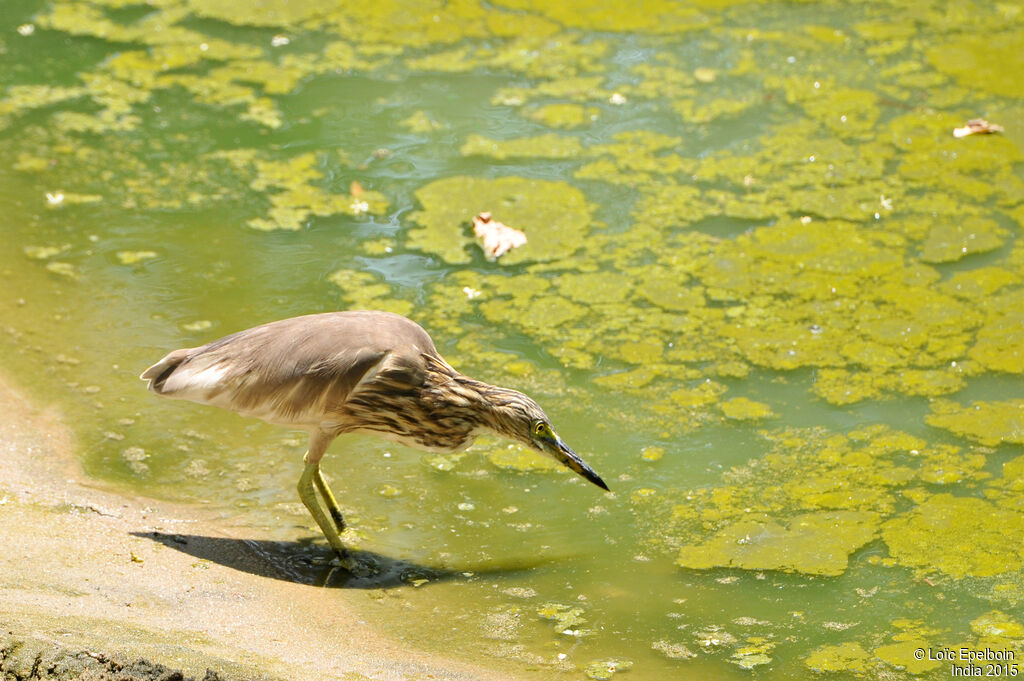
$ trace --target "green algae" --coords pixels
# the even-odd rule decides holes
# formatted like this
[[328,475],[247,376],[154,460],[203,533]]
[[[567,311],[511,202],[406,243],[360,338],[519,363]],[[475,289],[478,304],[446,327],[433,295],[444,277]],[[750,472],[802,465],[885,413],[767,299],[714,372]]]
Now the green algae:
[[1009,293],[985,298],[983,304],[986,309],[986,321],[978,330],[973,344],[967,351],[968,358],[983,367],[993,371],[1017,374],[1024,373],[1024,308],[1019,306],[1024,297],[1017,289]]
[[989,482],[983,490],[983,494],[987,499],[996,503],[1003,508],[1020,512],[1024,512],[1024,474],[1024,457],[1017,457],[1007,462],[1002,465],[1002,477],[994,478]]
[[246,225],[258,231],[297,230],[305,228],[314,216],[382,214],[388,206],[387,199],[378,192],[364,190],[357,196],[327,192],[316,183],[324,178],[323,162],[316,154],[308,153],[285,159],[264,159],[248,150],[235,150],[230,152],[212,154],[211,159],[226,162],[243,179],[247,179],[249,188],[265,197],[269,204],[266,216],[250,219]]
[[583,670],[586,677],[598,681],[607,681],[613,677],[616,673],[627,671],[633,667],[633,661],[625,658],[607,658],[594,661],[586,665]]
[[737,397],[721,403],[721,409],[726,418],[734,420],[753,420],[755,421],[774,417],[775,415],[770,406],[766,404],[741,397]]
[[774,570],[833,576],[845,572],[850,554],[873,539],[877,533],[878,519],[877,514],[853,511],[803,514],[783,522],[766,516],[742,519],[724,528],[701,544],[682,546],[676,563],[683,567],[693,569],[707,569],[717,567],[733,567],[750,570]]
[[322,172],[317,166],[319,162],[315,154],[307,153],[284,160],[255,160],[255,176],[249,184],[252,189],[268,197],[270,204],[267,218],[254,218],[247,223],[251,228],[263,231],[278,230],[299,230],[306,226],[312,217],[345,214],[354,216],[366,213],[383,213],[387,206],[387,199],[377,192],[363,191],[358,197],[345,194],[334,194],[326,192],[312,183],[324,177]]
[[841,138],[863,136],[873,131],[881,114],[877,94],[868,90],[839,86],[831,79],[815,79],[806,76],[767,80],[766,86],[783,90],[787,101],[802,107],[809,118],[826,127],[829,132]]
[[727,389],[724,385],[709,381],[704,381],[697,386],[691,389],[679,389],[672,392],[668,397],[672,402],[680,407],[687,408],[701,407],[715,403],[720,395],[724,393]]
[[[893,554],[898,564],[915,567],[924,562],[906,551],[922,540],[905,538],[912,534],[908,517],[925,522],[934,515],[932,505],[900,517],[896,512],[905,505],[905,494],[913,484],[949,485],[987,481],[984,454],[950,446],[930,445],[920,438],[883,427],[869,427],[844,436],[817,430],[783,429],[766,433],[774,444],[765,456],[729,470],[719,485],[632,499],[639,513],[654,512],[660,519],[652,528],[652,543],[680,547],[676,562],[687,568],[734,567],[751,570],[771,569],[826,575],[843,574],[849,555],[880,533],[901,548]],[[927,504],[932,497],[926,494],[916,496],[920,504]],[[987,522],[974,513],[979,532]],[[991,481],[992,494],[1001,494],[1002,487]]]
[[493,465],[504,470],[525,471],[546,471],[559,469],[560,465],[549,457],[529,449],[517,446],[494,449],[487,454],[488,461]]
[[504,177],[491,180],[471,177],[453,177],[433,182],[417,190],[416,197],[422,209],[411,214],[409,218],[421,226],[408,231],[408,246],[436,255],[452,265],[471,261],[468,248],[473,241],[471,231],[466,227],[479,212],[491,212],[495,219],[525,232],[528,239],[527,244],[508,253],[502,259],[502,264],[525,262],[540,262],[566,258],[579,248],[592,223],[592,208],[579,190],[566,183],[514,177]]
[[[900,369],[889,372],[873,371],[852,371],[844,369],[823,369],[817,374],[812,388],[814,393],[833,404],[839,405],[856,403],[870,398],[878,398],[889,393],[935,397],[956,392],[964,386],[964,378],[959,368],[951,367],[932,370],[910,369]],[[862,345],[863,351],[860,355],[868,364],[894,360],[893,354],[883,346],[873,345]]]
[[873,651],[874,655],[888,666],[903,669],[913,674],[917,674],[941,667],[943,663],[934,656],[922,655],[921,652],[938,648],[931,642],[934,637],[945,632],[929,626],[921,620],[902,617],[892,621],[891,625],[896,631],[890,636],[892,643],[875,647]]
[[731,662],[742,669],[748,670],[772,663],[772,657],[768,654],[776,647],[776,643],[759,637],[752,637],[747,640],[747,644],[736,648],[730,658]]
[[1001,247],[1006,234],[1005,230],[1001,229],[995,221],[972,217],[959,224],[946,224],[936,225],[931,228],[921,246],[921,260],[928,263],[936,263],[953,262],[971,254],[987,252]]
[[115,254],[119,262],[124,265],[135,265],[158,257],[158,253],[151,251],[120,251]]
[[877,647],[873,651],[875,656],[892,667],[905,670],[913,674],[918,674],[938,668],[944,664],[940,661],[921,658],[918,651],[930,649],[929,641],[919,638],[913,638]]
[[434,132],[443,128],[444,126],[424,111],[420,110],[415,112],[398,123],[412,132],[423,134]]
[[17,155],[17,159],[13,167],[19,171],[30,173],[41,173],[51,168],[51,163],[48,159],[32,155],[28,153],[22,152]]
[[706,124],[719,121],[724,118],[735,118],[755,108],[762,101],[758,93],[752,92],[744,93],[731,93],[727,96],[711,100],[686,98],[673,102],[673,109],[685,122],[695,124]]
[[79,277],[79,271],[74,264],[60,261],[51,261],[46,264],[45,269],[54,274],[73,280],[77,280]]
[[956,497],[950,494],[936,494],[907,513],[888,520],[882,525],[881,534],[892,556],[899,564],[926,570],[936,570],[956,578],[971,576],[987,577],[1020,570],[1024,564],[1024,513],[1004,509],[982,499],[967,497]]
[[[602,273],[566,273],[558,277],[555,282],[560,293],[570,300],[577,302],[585,302],[597,299],[603,304],[613,304],[622,302],[630,295],[632,284],[629,278],[623,275]],[[643,363],[655,359],[649,352],[645,352],[634,363]]]
[[596,119],[599,111],[593,107],[585,107],[581,105],[572,103],[561,103],[559,104],[550,104],[539,107],[528,112],[528,117],[549,127],[561,129],[570,129],[580,127]]
[[[42,28],[110,42],[110,56],[67,86],[5,91],[0,126],[30,127],[18,146],[18,172],[42,176],[79,195],[133,210],[195,210],[241,203],[238,220],[257,229],[302,229],[318,217],[384,214],[402,189],[353,197],[330,188],[355,165],[328,155],[290,151],[298,93],[313,79],[344,80],[347,73],[381,83],[429,72],[500,74],[500,83],[481,97],[533,128],[588,124],[584,136],[551,133],[501,141],[452,124],[459,173],[486,159],[524,163],[523,179],[556,176],[530,159],[560,159],[581,187],[599,187],[566,229],[556,213],[581,195],[565,183],[550,183],[535,204],[510,191],[523,219],[532,250],[538,229],[570,234],[563,244],[482,266],[466,226],[473,214],[509,197],[494,189],[492,205],[444,215],[445,205],[468,201],[478,186],[456,183],[429,208],[429,225],[401,212],[397,233],[353,233],[356,252],[382,258],[425,252],[443,261],[444,275],[419,287],[398,286],[347,261],[326,264],[340,306],[384,308],[418,316],[438,338],[452,339],[459,359],[587,410],[604,398],[603,420],[667,438],[725,420],[737,431],[788,406],[772,398],[767,406],[734,396],[746,378],[776,380],[803,397],[837,405],[953,394],[993,371],[1019,375],[1024,369],[1021,284],[1019,142],[1009,135],[952,140],[951,128],[980,113],[1006,124],[1004,93],[1020,93],[1012,68],[1013,18],[1005,7],[868,8],[871,19],[846,32],[824,24],[797,31],[748,27],[744,14],[719,11],[732,3],[662,4],[643,17],[632,8],[576,3],[566,10],[518,0],[486,6],[458,2],[416,13],[400,3],[334,8],[307,2],[262,2],[240,17],[233,0],[160,1],[144,23],[114,18],[112,2],[54,4],[39,17]],[[927,522],[953,513],[933,501],[935,489],[984,494],[987,507],[1024,512],[1015,459],[994,480],[984,468],[990,452],[942,445],[903,432],[775,430],[765,431],[767,453],[704,487],[679,491],[651,481],[672,462],[634,453],[636,486],[627,498],[638,514],[665,505],[668,523],[644,529],[670,560],[684,547],[715,547],[751,517],[769,545],[761,555],[770,570],[848,570],[845,554],[870,517],[887,530],[892,569],[923,570],[953,558],[916,555],[899,534],[942,540]],[[258,133],[273,149],[232,148],[219,155],[139,135],[170,98],[238,123],[241,139]],[[885,646],[873,630],[859,642],[820,648],[805,659],[813,670],[863,672],[866,648],[885,662],[914,672],[910,645],[929,642],[933,633],[905,632]],[[979,443],[1018,444],[1012,411],[989,402],[977,420],[970,408],[937,401],[925,422]],[[592,28],[670,34],[708,29],[684,60],[660,43],[619,81],[607,78],[619,42],[574,30]],[[800,560],[826,518],[847,518],[852,529],[823,564]],[[702,648],[740,666],[766,663],[772,650],[752,641],[735,649]],[[89,276],[76,250],[43,256],[57,274]],[[430,136],[436,119],[415,113],[395,119],[403,129]],[[509,339],[537,350],[540,361],[493,349]],[[618,123],[610,139],[604,125],[633,108],[641,122]],[[1001,592],[1010,603],[1021,587],[1001,572]],[[730,547],[721,547],[721,561],[758,562]],[[723,143],[722,127],[734,124],[752,134]],[[293,39],[288,49],[270,49],[271,30]],[[670,135],[634,127],[671,119]],[[456,470],[459,458],[428,459],[437,470]],[[591,218],[620,211],[607,234]],[[659,651],[677,660],[692,656],[668,642]],[[975,633],[1012,624],[993,614]],[[246,236],[258,240],[306,238],[302,233]],[[533,117],[538,111],[573,113],[574,119]],[[922,416],[910,415],[905,430],[918,432]],[[564,375],[577,375],[584,385],[566,389]],[[190,20],[188,9],[225,26]],[[981,550],[969,537],[959,544],[966,553]],[[242,26],[267,28],[265,35],[233,30]],[[38,237],[38,244],[63,243],[63,237]],[[908,595],[904,609],[927,609]],[[999,585],[985,581],[977,590],[995,593]]]
[[554,629],[557,633],[575,636],[583,635],[586,631],[579,628],[588,621],[584,616],[584,608],[577,606],[573,606],[555,602],[541,604],[536,610],[537,615],[543,619],[551,621]]
[[1006,613],[996,610],[983,614],[971,621],[971,628],[973,632],[987,642],[1018,648],[1024,643],[1024,625]]
[[395,296],[390,285],[380,281],[370,272],[347,269],[341,269],[328,276],[328,280],[342,290],[341,298],[349,309],[377,309],[404,315],[412,314],[414,308],[411,302]]
[[[662,153],[679,144],[679,138],[667,138],[652,145],[637,141],[655,134],[642,131],[619,133],[620,142],[584,150],[576,138],[539,137],[529,142],[490,143],[484,138],[469,138],[462,150],[468,154],[492,154],[497,158],[543,156],[570,158],[585,153],[601,157],[577,171],[577,177],[644,187],[638,224],[664,220],[659,214],[681,216],[690,223],[715,214],[767,218],[793,210],[792,197],[800,197],[804,210],[821,215],[865,216],[880,203],[876,195],[869,204],[866,199],[875,188],[864,180],[881,179],[884,161],[892,157],[892,149],[882,146],[867,154],[834,139],[807,137],[806,129],[796,126],[775,129],[761,140],[763,149],[743,173],[730,153],[713,153],[699,163],[676,153]],[[910,355],[871,337],[848,344],[841,357],[831,354],[828,337],[806,349],[791,344],[798,325],[780,325],[772,332],[753,335],[742,324],[700,344],[718,357],[710,365],[726,375],[743,375],[750,365],[787,370],[804,366],[827,367],[851,360],[876,367],[883,364],[887,371],[821,374],[814,391],[832,402],[843,404],[888,394],[939,395],[958,390],[963,381],[952,372],[936,368],[905,367]],[[520,103],[559,97],[582,103],[608,99],[600,77],[582,74],[599,68],[597,60],[606,53],[606,46],[584,46],[577,41],[546,41],[554,25],[541,19],[536,25],[548,27],[529,40],[523,40],[489,56],[471,50],[462,54],[464,67],[499,65],[543,78],[536,88],[521,90]],[[256,91],[242,92],[253,85],[269,95],[290,93],[307,76],[318,72],[306,54],[276,59],[275,65],[255,58],[256,53],[209,42],[215,59],[231,58],[229,63],[212,70],[212,77],[224,85],[205,96],[209,101],[229,106],[255,101]],[[782,88],[789,100],[826,125],[840,126],[833,132],[840,138],[852,129],[858,134],[877,122],[876,103],[864,89],[838,88],[831,81],[788,78],[765,83],[770,88]],[[708,291],[716,297],[744,295],[733,288],[719,286],[722,280],[710,271],[690,282],[675,268],[646,268],[652,275],[630,300],[640,299],[671,311],[695,310],[700,318],[709,313],[704,305]],[[259,229],[298,229],[318,215],[359,214],[365,202],[279,186],[272,188],[267,217],[255,217],[249,224]],[[159,83],[164,74],[177,78],[175,85],[199,87],[169,71],[193,66],[209,57],[177,51],[173,40],[157,44],[147,38],[148,49],[111,61],[106,70],[121,84]],[[711,79],[697,79],[688,67],[663,54],[659,64],[634,66],[639,85],[622,90],[632,97],[644,97],[642,85],[658,81],[682,101],[694,87]],[[802,186],[821,179],[845,183],[851,191],[865,191],[843,207],[835,206],[836,195],[824,203],[801,190]],[[397,45],[410,36],[378,36],[379,19],[360,14],[324,12],[323,25],[342,26],[341,15],[357,26],[378,26],[363,33],[369,38],[380,38]],[[727,193],[706,188],[665,184],[666,179],[695,174],[702,178],[728,180],[744,191]],[[529,45],[550,57],[556,51],[564,59],[541,74],[532,59],[514,66],[508,55]],[[479,35],[485,23],[491,31],[499,25],[475,10],[460,18],[459,30],[466,36]],[[567,366],[586,366],[593,361],[582,340],[557,352]],[[801,287],[852,282],[832,273],[818,283],[802,262],[794,262]],[[558,326],[586,318],[547,300],[550,317]],[[312,22],[312,14],[290,9],[274,15],[276,21]],[[123,29],[108,21],[96,23],[96,33],[110,36],[123,35]],[[673,370],[669,364],[644,369],[646,384]],[[814,38],[843,44],[845,37],[823,27]],[[760,175],[782,180],[777,190],[760,188]],[[760,285],[769,277],[778,281],[782,272],[772,271],[752,278],[751,285]],[[468,254],[448,245],[445,256],[465,263]],[[672,320],[666,316],[663,327],[648,327],[648,334],[664,335]],[[413,229],[408,244],[416,249],[426,238]],[[252,25],[271,25],[260,13],[244,21]],[[173,24],[171,14],[149,22],[149,26]],[[862,277],[856,290],[874,284],[876,277]],[[760,314],[775,312],[777,305],[749,309]],[[220,7],[209,16],[228,17],[227,7]],[[615,353],[628,363],[638,361],[635,355]],[[394,16],[395,7],[381,8],[380,16]],[[847,382],[861,386],[858,390],[838,390]],[[501,316],[492,302],[488,307],[492,318]],[[193,33],[172,33],[182,42]],[[329,49],[339,51],[342,44],[332,41]],[[912,164],[902,168],[915,178]],[[715,84],[727,78],[716,71]],[[502,96],[510,101],[518,96],[508,92]],[[345,34],[352,37],[361,33],[353,28]],[[577,68],[564,67],[575,58]],[[935,225],[932,237],[942,237]],[[949,356],[956,345],[940,353]],[[521,20],[531,22],[538,18],[531,15]],[[836,115],[848,118],[835,124]],[[961,174],[968,168],[958,161]],[[745,361],[737,361],[737,348]],[[767,32],[760,37],[775,41]]]
[[646,461],[657,461],[663,458],[665,451],[663,447],[657,446],[650,446],[643,449],[641,453],[641,458]]
[[[242,199],[247,205],[241,214],[262,212],[262,216],[250,218],[249,225],[259,230],[300,229],[317,216],[379,214],[387,210],[388,200],[378,192],[365,190],[359,197],[331,192],[325,186],[326,173],[335,173],[334,162],[314,154],[302,154],[288,158],[249,148],[236,148],[201,154],[198,159],[178,160],[177,156],[186,152],[187,142],[177,140],[150,142],[139,139],[127,139],[116,145],[97,147],[82,143],[73,135],[61,130],[31,129],[17,142],[31,148],[46,147],[53,158],[46,165],[59,170],[66,181],[81,191],[52,191],[47,201],[54,209],[79,204],[110,203],[127,209],[192,210]],[[111,182],[113,166],[126,175],[118,182]],[[158,151],[157,161],[148,161],[147,155]]]
[[466,156],[479,155],[501,160],[509,158],[576,158],[583,155],[584,147],[578,138],[550,133],[538,136],[505,140],[494,140],[477,134],[469,135],[459,152]]
[[620,91],[634,98],[645,99],[654,99],[666,96],[673,100],[684,100],[693,96],[696,92],[695,86],[696,80],[691,73],[680,60],[670,53],[661,52],[648,62],[637,64],[630,69],[634,81],[622,85]]
[[693,658],[697,655],[684,644],[680,643],[674,643],[663,640],[659,640],[651,644],[651,648],[661,653],[670,659],[679,660],[684,660]]
[[34,260],[48,260],[67,251],[71,248],[70,244],[66,244],[62,246],[26,246],[22,249],[27,257]]
[[375,256],[382,256],[394,252],[395,246],[395,241],[389,238],[377,239],[379,240],[365,241],[362,244],[362,251],[368,255]]
[[976,402],[967,408],[949,400],[938,400],[932,403],[932,413],[925,417],[926,423],[935,427],[942,428],[984,444],[992,446],[1004,443],[1024,444],[1024,400],[1013,400],[998,402]]
[[[927,48],[926,55],[936,68],[960,81],[966,86],[1010,97],[1024,97],[1024,86],[1017,75],[1024,70],[1024,60],[1019,49],[1019,35],[1011,30],[992,34],[959,36],[948,41]],[[992,68],[992,64],[998,64],[998,68]]]
[[66,87],[43,85],[15,85],[7,88],[4,99],[0,99],[0,130],[7,126],[11,117],[23,113],[81,97],[86,93],[83,87]]
[[[684,192],[681,196],[696,199],[700,193],[694,188],[671,183],[668,187],[662,187],[662,178],[691,174],[697,167],[696,162],[682,155],[667,152],[681,143],[682,138],[643,130],[616,133],[613,137],[613,142],[590,147],[586,151],[588,156],[596,156],[600,158],[582,166],[575,173],[576,178],[597,180],[632,187],[644,187],[644,195],[656,190]],[[693,200],[694,208],[698,208],[698,202]]]
[[857,642],[845,642],[837,645],[823,645],[812,651],[804,660],[807,667],[816,672],[829,673],[848,671],[858,675],[868,670],[869,653]]
[[1008,269],[1001,267],[981,267],[976,269],[955,272],[949,279],[943,282],[942,287],[944,292],[969,300],[978,300],[986,298],[1008,286],[1019,284],[1021,280],[1018,274]]

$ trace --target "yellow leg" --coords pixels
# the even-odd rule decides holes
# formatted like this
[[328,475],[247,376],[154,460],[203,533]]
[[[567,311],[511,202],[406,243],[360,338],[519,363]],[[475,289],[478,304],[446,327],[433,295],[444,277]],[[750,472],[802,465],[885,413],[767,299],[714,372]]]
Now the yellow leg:
[[298,485],[298,490],[300,498],[322,531],[324,535],[341,560],[343,566],[351,571],[355,571],[358,566],[351,558],[339,535],[338,530],[325,513],[318,502],[314,488],[314,480],[318,486],[323,484],[319,469],[319,462],[306,464]]
[[318,465],[316,465],[314,480],[315,485],[326,505],[329,513],[339,534],[345,530],[346,525],[339,507],[333,494],[326,482]]

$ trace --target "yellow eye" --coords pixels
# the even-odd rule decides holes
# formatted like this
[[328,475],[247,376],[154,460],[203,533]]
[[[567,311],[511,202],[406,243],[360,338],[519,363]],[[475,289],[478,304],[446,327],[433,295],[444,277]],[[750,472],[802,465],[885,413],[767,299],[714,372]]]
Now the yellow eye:
[[547,425],[542,421],[537,421],[534,426],[534,434],[537,436],[544,436],[549,433],[549,429]]

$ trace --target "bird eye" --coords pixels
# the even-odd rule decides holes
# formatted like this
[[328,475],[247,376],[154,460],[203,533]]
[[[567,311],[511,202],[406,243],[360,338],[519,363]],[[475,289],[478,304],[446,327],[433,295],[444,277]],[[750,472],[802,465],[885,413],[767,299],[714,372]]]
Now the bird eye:
[[534,435],[539,436],[544,436],[548,431],[548,426],[542,421],[537,421],[534,425],[533,429]]

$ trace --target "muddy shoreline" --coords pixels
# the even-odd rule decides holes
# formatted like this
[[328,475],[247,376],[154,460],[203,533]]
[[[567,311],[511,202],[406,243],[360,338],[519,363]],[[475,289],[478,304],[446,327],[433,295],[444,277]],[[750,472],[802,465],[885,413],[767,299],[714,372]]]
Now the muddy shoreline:
[[[200,681],[197,677],[186,676],[180,671],[142,659],[129,662],[109,658],[102,654],[89,651],[74,651],[52,641],[41,639],[20,637],[9,631],[0,630],[0,679],[7,681],[35,681],[85,679],[92,681]],[[232,681],[209,668],[201,681]]]
[[10,382],[0,377],[0,570],[0,681],[31,679],[219,680],[355,679],[511,679],[510,675],[415,650],[368,622],[357,606],[366,597],[366,589],[332,590],[328,599],[318,587],[302,579],[272,574],[257,538],[248,537],[211,511],[128,495],[85,477],[74,457],[74,439],[58,413],[32,405]]

